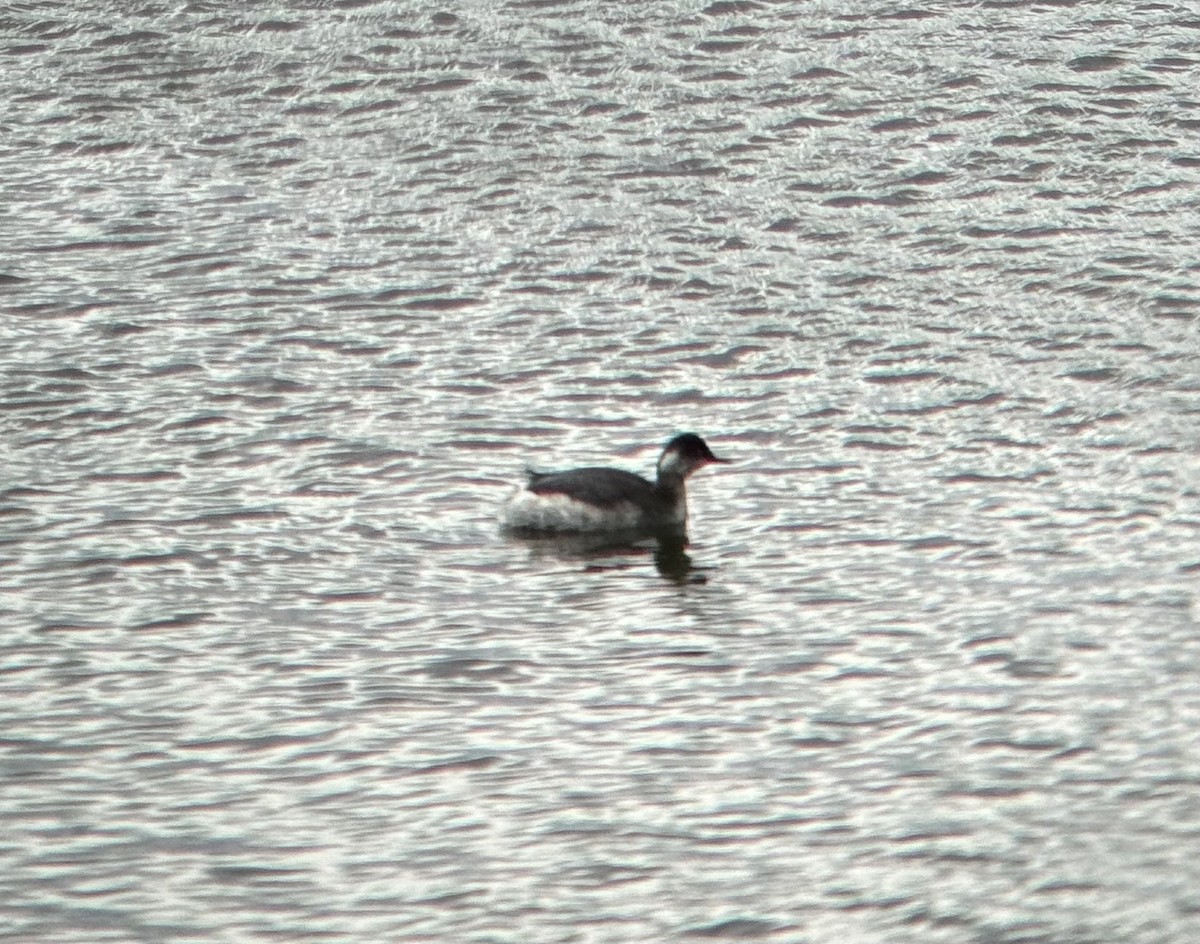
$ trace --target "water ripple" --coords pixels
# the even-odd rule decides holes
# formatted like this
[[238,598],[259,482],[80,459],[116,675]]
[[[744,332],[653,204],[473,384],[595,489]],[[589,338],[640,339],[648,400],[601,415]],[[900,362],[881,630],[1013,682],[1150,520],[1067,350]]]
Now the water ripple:
[[[1195,467],[1195,225],[1194,19],[1167,5],[1081,18],[1078,6],[778,4],[721,0],[689,9],[533,2],[456,10],[344,2],[267,10],[47,5],[0,16],[5,123],[0,412],[1,803],[12,840],[0,848],[0,885],[13,940],[300,938],[376,940],[1189,940],[1199,928],[1189,830],[1200,769],[1194,588],[1200,483]],[[497,533],[493,513],[523,468],[613,463],[649,474],[662,440],[694,428],[736,463],[692,480],[690,544],[514,540]]]

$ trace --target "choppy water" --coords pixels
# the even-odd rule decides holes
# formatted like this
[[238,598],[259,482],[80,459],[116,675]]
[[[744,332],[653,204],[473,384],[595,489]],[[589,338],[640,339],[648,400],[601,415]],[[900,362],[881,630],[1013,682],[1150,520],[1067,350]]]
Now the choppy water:
[[[1200,17],[1184,4],[564,3],[12,4],[0,17],[0,781],[0,941],[557,941],[1176,942],[1200,937],[1200,769],[1198,216]],[[507,541],[493,515],[524,463],[652,465],[660,443],[689,428],[738,461],[695,478],[687,552]]]

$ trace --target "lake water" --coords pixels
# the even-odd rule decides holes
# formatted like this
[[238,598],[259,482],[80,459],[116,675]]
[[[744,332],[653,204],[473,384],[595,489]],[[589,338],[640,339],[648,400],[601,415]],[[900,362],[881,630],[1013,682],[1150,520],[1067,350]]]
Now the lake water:
[[[10,4],[0,18],[0,941],[628,942],[709,940],[1146,944],[1200,939],[1200,548],[1200,99],[1200,16],[1187,4],[780,2],[271,3],[43,2]],[[525,466],[612,464],[648,472],[668,435],[694,430],[736,462],[695,476],[686,550],[507,539],[495,513]]]

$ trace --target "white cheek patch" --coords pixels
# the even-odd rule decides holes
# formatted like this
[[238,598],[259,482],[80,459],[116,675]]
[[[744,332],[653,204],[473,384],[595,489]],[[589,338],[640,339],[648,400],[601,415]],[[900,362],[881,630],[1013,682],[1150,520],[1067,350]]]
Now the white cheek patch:
[[521,488],[502,510],[502,523],[510,528],[546,531],[591,531],[635,528],[642,524],[642,514],[636,505],[627,501],[602,509],[559,494],[537,494]]
[[677,450],[672,449],[666,452],[661,456],[657,466],[657,470],[660,475],[665,474],[669,476],[677,476],[686,474],[686,465],[680,454]]

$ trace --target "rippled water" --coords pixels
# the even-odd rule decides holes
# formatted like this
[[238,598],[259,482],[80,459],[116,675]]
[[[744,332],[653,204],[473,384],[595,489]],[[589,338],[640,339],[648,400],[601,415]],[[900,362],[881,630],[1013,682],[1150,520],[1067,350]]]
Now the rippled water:
[[[1195,605],[1200,520],[1200,354],[1197,339],[1200,18],[1185,4],[764,2],[598,4],[554,1],[454,6],[359,2],[256,5],[20,2],[0,13],[0,626],[0,941],[583,941],[1174,942],[1200,937],[1200,642]],[[737,462],[694,478],[689,548],[506,540],[493,516],[523,466],[614,463],[648,472],[666,436],[693,429]]]

